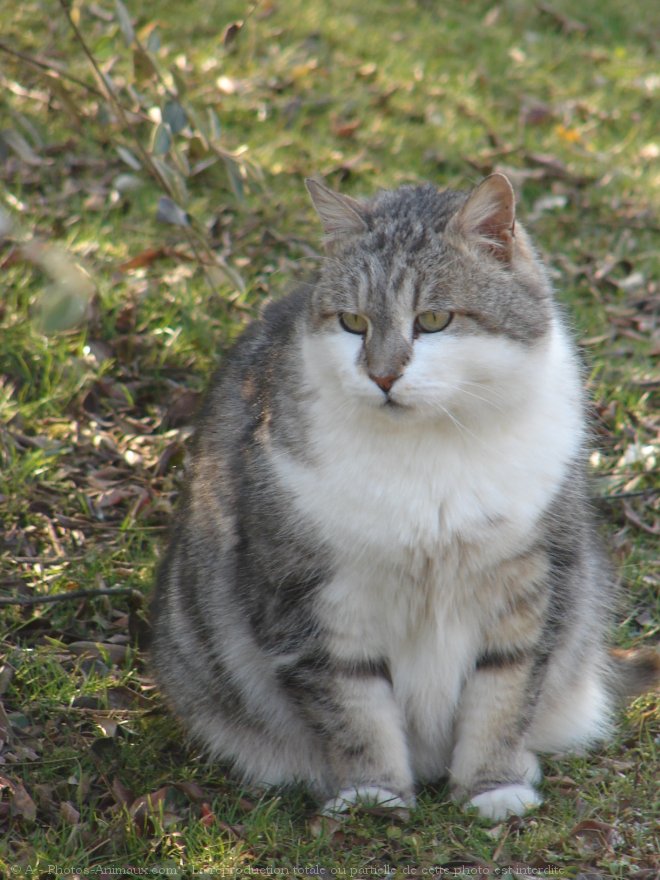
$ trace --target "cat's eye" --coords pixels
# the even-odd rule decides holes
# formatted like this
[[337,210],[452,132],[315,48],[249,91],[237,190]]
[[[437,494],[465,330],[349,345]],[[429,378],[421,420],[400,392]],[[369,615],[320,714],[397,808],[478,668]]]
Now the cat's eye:
[[418,314],[415,321],[415,328],[417,332],[432,333],[439,332],[447,327],[451,321],[453,316],[452,312],[445,310],[429,310]]
[[344,312],[339,314],[339,321],[344,330],[353,333],[362,335],[366,333],[368,329],[368,322],[367,318],[360,314]]

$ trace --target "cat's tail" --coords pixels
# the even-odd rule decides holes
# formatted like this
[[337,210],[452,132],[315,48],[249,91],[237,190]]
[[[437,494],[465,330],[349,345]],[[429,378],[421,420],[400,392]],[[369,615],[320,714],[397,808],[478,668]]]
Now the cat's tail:
[[611,685],[616,699],[624,703],[642,694],[660,687],[660,650],[653,648],[641,648],[639,649],[611,649],[610,654],[612,672]]

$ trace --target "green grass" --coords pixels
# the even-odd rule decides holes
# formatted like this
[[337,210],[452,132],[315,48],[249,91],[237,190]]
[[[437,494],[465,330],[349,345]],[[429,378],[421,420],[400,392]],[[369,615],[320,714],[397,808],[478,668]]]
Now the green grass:
[[[626,581],[616,641],[625,646],[651,643],[658,617],[657,517],[658,183],[657,47],[659,16],[645,0],[536,4],[521,2],[371,2],[289,0],[285,3],[129,2],[134,28],[162,71],[162,79],[136,72],[111,3],[70,5],[88,46],[129,109],[144,111],[123,121],[109,102],[65,77],[58,80],[10,52],[20,51],[99,89],[59,4],[28,0],[5,18],[0,56],[1,161],[2,207],[13,227],[0,246],[4,293],[0,308],[0,487],[2,595],[26,598],[85,589],[130,588],[135,593],[3,609],[1,694],[12,737],[0,755],[0,865],[17,877],[40,877],[80,869],[87,876],[129,876],[141,869],[169,876],[285,874],[358,877],[452,876],[521,867],[540,876],[648,878],[657,866],[653,817],[658,722],[651,697],[639,698],[623,716],[616,739],[590,756],[545,761],[544,805],[533,817],[490,825],[456,809],[441,786],[424,790],[408,822],[363,812],[319,835],[312,801],[300,790],[266,794],[244,790],[188,747],[151,685],[141,644],[153,571],[180,484],[187,426],[212,366],[260,306],[314,268],[320,237],[302,178],[318,174],[353,195],[420,180],[465,188],[496,168],[509,172],[518,189],[521,217],[536,238],[581,341],[594,408],[595,487],[608,545]],[[198,233],[193,243],[181,227],[157,221],[157,203],[164,192],[145,167],[130,168],[117,147],[154,154],[155,123],[145,111],[163,105],[177,88],[182,107],[197,114],[169,152],[160,153]],[[55,273],[25,244],[38,241],[60,250],[66,268]],[[110,643],[122,656],[79,654],[79,641]],[[224,47],[222,31],[235,20],[245,20],[235,40]],[[198,259],[219,253],[226,264],[204,272]],[[67,308],[85,311],[78,323],[67,322]],[[235,166],[218,158],[215,148],[234,154]]]

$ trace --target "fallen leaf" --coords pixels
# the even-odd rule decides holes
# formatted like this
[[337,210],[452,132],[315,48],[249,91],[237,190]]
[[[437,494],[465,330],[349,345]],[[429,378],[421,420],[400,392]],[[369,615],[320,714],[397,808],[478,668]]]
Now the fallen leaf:
[[80,814],[70,801],[65,801],[60,804],[60,814],[67,824],[75,826],[79,824]]
[[180,441],[173,441],[163,451],[159,457],[155,469],[156,476],[162,476],[167,473],[171,466],[179,466],[183,463],[185,452],[185,447]]
[[150,818],[155,815],[158,816],[164,808],[165,800],[170,791],[170,786],[165,786],[155,791],[138,797],[129,807],[129,814],[138,829],[142,830],[146,830]]
[[179,427],[186,424],[189,424],[199,405],[201,393],[190,389],[184,389],[177,394],[169,405],[163,420],[163,427]]
[[121,272],[125,273],[138,268],[142,268],[150,265],[157,260],[170,255],[169,248],[161,247],[148,248],[130,259],[124,262],[118,267]]
[[485,16],[482,23],[483,23],[484,27],[493,27],[499,20],[502,10],[501,6],[497,5],[489,10]]
[[[111,709],[127,709],[129,710],[152,709],[152,702],[142,694],[126,686],[119,685],[107,689],[106,693],[109,705]],[[122,634],[122,641],[125,637]],[[109,643],[114,645],[114,642]]]
[[179,782],[175,783],[175,787],[182,792],[192,801],[196,803],[202,803],[208,799],[209,795],[197,783],[191,780],[184,780]]
[[106,737],[115,737],[118,730],[118,720],[102,715],[94,714],[91,717],[93,721],[101,730]]
[[125,659],[127,654],[127,650],[126,646],[82,640],[73,642],[67,645],[67,650],[76,655],[81,656],[87,656],[102,659],[107,655],[113,663],[122,663]]
[[203,802],[200,807],[200,823],[205,827],[210,827],[216,824],[216,818],[209,804],[205,802]]
[[326,816],[316,814],[311,819],[309,823],[309,829],[312,835],[317,838],[323,837],[330,840],[340,832],[342,828],[342,824],[341,820]]
[[135,797],[132,791],[128,787],[124,785],[118,777],[115,777],[112,782],[110,787],[110,791],[115,801],[118,805],[125,806],[135,802]]
[[588,32],[589,28],[585,23],[569,17],[549,4],[541,2],[536,5],[540,11],[555,21],[560,27],[563,33],[567,34],[576,33],[584,34]]
[[532,102],[524,105],[521,110],[520,115],[521,122],[525,125],[541,125],[553,119],[556,115],[554,109],[548,104],[541,102]]
[[597,820],[585,819],[576,825],[571,831],[569,836],[575,838],[579,848],[585,853],[595,853],[614,848],[622,843],[622,838],[614,826]]
[[350,121],[335,122],[332,127],[333,132],[337,137],[344,138],[351,138],[359,128],[361,124],[361,120],[348,120]]
[[222,45],[226,48],[232,45],[243,28],[244,22],[241,20],[228,24],[224,30],[221,39]]
[[16,781],[10,784],[11,798],[11,813],[15,816],[19,817],[30,823],[35,821],[37,813],[36,805],[20,781]]

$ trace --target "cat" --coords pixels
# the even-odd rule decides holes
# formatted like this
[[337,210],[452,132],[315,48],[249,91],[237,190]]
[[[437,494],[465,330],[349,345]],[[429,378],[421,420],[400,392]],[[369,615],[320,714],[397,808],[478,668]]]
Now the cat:
[[616,697],[648,684],[658,660],[614,655],[606,648],[616,589],[593,525],[585,485],[585,403],[579,358],[541,262],[517,217],[510,180],[496,172],[469,193],[410,185],[361,202],[308,179],[307,187],[325,234],[326,257],[315,280],[269,306],[242,335],[212,382],[197,425],[191,468],[153,599],[153,663],[160,686],[177,715],[213,758],[227,761],[247,783],[278,786],[300,781],[319,798],[323,815],[338,815],[361,803],[406,810],[414,805],[416,786],[448,776],[452,798],[492,820],[539,806],[539,753],[577,749],[609,735]]

